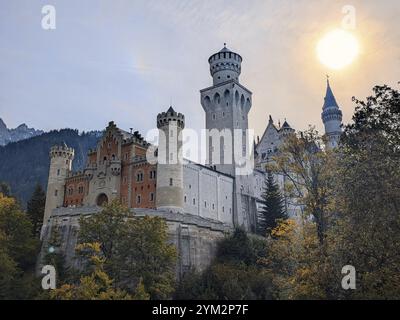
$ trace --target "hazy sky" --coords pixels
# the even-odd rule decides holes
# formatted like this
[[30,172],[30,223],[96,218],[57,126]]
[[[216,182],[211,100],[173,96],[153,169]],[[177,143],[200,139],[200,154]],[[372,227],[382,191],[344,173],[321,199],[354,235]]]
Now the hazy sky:
[[[155,126],[157,113],[166,110],[171,102],[176,110],[186,114],[186,127],[198,129],[204,126],[204,115],[200,102],[199,90],[211,85],[207,58],[223,47],[223,43],[243,57],[241,83],[253,92],[253,105],[248,124],[261,136],[270,113],[275,120],[286,118],[295,129],[304,129],[311,123],[322,129],[320,114],[326,87],[325,74],[329,73],[333,90],[344,114],[344,122],[349,121],[354,109],[351,96],[362,98],[370,94],[373,85],[385,83],[395,87],[400,79],[400,0],[340,1],[297,1],[189,0],[172,1],[126,0],[48,0],[44,1],[26,0],[0,0],[0,116],[10,128],[24,122],[33,127],[46,130],[69,127],[81,130],[103,129],[111,119],[124,129],[132,127],[144,133]],[[361,54],[351,66],[340,71],[331,71],[321,65],[316,57],[315,48],[317,42],[325,32],[340,26],[343,15],[341,11],[343,6],[349,4],[356,8],[357,25],[355,33],[361,44]],[[52,4],[56,7],[57,30],[46,31],[41,28],[42,5]]]

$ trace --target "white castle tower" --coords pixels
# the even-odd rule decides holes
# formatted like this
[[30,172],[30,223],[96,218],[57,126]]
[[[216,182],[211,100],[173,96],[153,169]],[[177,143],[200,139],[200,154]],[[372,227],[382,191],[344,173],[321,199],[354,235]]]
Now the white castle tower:
[[342,125],[342,112],[339,108],[330,86],[329,79],[328,77],[327,82],[327,87],[326,94],[324,99],[323,110],[321,117],[325,127],[325,132],[327,140],[327,148],[333,148],[337,147],[342,131],[341,127]]
[[208,60],[210,67],[210,73],[213,79],[213,85],[200,91],[201,95],[201,103],[206,115],[206,124],[207,134],[206,138],[207,152],[207,164],[211,166],[217,170],[235,177],[234,198],[234,224],[238,226],[243,226],[249,231],[255,222],[255,218],[252,213],[254,205],[247,197],[250,191],[250,182],[245,174],[238,173],[245,165],[238,163],[238,158],[242,157],[249,153],[251,145],[247,136],[248,122],[248,114],[252,105],[252,92],[239,83],[239,78],[241,70],[242,57],[224,46],[224,48],[211,56]]
[[164,209],[175,212],[183,212],[183,174],[182,141],[182,132],[185,124],[184,119],[184,115],[176,112],[171,106],[167,112],[163,112],[157,115],[157,126],[159,130],[158,160],[157,169],[157,188],[156,205],[157,209]]
[[65,181],[72,167],[72,162],[74,158],[74,149],[68,147],[65,143],[61,146],[53,146],[50,151],[50,166],[48,180],[45,209],[43,221],[43,225],[46,225],[49,218],[51,214],[52,210],[63,205],[65,188]]

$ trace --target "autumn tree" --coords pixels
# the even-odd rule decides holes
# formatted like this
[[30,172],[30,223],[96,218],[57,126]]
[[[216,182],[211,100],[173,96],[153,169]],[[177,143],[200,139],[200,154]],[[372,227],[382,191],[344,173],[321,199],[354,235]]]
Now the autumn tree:
[[[64,284],[60,287],[54,290],[50,291],[50,298],[58,300],[130,300],[134,298],[123,290],[117,288],[113,285],[113,281],[104,270],[105,257],[101,255],[100,243],[91,243],[89,244],[81,244],[77,246],[77,253],[85,257],[86,267],[91,270],[89,274],[82,276],[77,284]],[[138,286],[142,286],[141,281]]]
[[140,218],[129,212],[127,208],[114,201],[98,213],[89,218],[82,218],[80,222],[81,227],[79,237],[79,243],[99,243],[101,254],[104,258],[104,270],[114,279],[117,286],[127,290],[130,294],[135,294],[140,283],[142,281],[145,291],[150,295],[151,299],[165,299],[171,296],[174,290],[175,284],[176,249],[173,245],[168,243],[167,226],[163,218],[145,216]]
[[400,141],[400,103],[399,92],[386,86],[374,87],[374,95],[367,98],[365,102],[356,99],[356,111],[353,117],[353,123],[346,126],[337,159],[336,193],[335,204],[338,213],[336,227],[334,232],[337,245],[333,253],[341,265],[349,264],[355,267],[357,274],[357,289],[350,296],[354,298],[372,298],[379,299],[383,298],[398,299],[400,295],[400,276],[398,269],[400,262]]
[[278,186],[275,181],[272,173],[268,170],[267,174],[263,192],[262,197],[261,207],[258,216],[258,233],[263,236],[271,234],[271,230],[276,227],[278,221],[287,218],[284,201],[281,194]]
[[0,193],[0,299],[26,299],[34,297],[37,283],[34,278],[34,271],[36,256],[38,249],[38,243],[32,236],[32,225],[24,212],[19,207],[14,198],[7,197]]
[[332,177],[331,152],[323,150],[323,142],[322,138],[314,128],[309,128],[309,130],[301,132],[297,135],[290,135],[286,138],[284,143],[279,149],[277,156],[273,157],[273,162],[267,167],[274,172],[284,176],[286,182],[285,191],[289,198],[294,199],[296,205],[302,209],[306,216],[311,216],[316,221],[318,238],[323,245],[330,212],[329,200],[332,192]]

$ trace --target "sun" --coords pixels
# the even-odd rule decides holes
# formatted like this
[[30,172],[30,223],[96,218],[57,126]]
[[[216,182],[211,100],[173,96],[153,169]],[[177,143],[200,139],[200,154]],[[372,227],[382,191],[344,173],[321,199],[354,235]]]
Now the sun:
[[357,39],[354,35],[349,32],[342,29],[336,29],[326,34],[317,44],[317,55],[321,63],[329,68],[338,70],[343,68],[351,64],[358,55],[359,51],[359,44]]

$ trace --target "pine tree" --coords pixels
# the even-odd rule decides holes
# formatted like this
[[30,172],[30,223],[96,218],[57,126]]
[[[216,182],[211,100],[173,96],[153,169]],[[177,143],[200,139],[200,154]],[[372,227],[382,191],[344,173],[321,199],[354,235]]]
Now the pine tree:
[[43,189],[40,184],[37,184],[35,189],[30,200],[28,201],[27,206],[27,214],[32,223],[33,227],[33,235],[38,238],[40,237],[41,226],[42,226],[45,207],[46,195]]
[[270,171],[267,175],[264,188],[264,191],[262,195],[262,205],[259,212],[258,227],[258,232],[262,235],[271,234],[271,230],[277,226],[277,220],[282,219],[287,219],[287,215],[285,211],[284,201],[280,192],[278,185],[275,183],[273,175]]
[[0,193],[1,193],[6,197],[10,197],[11,195],[10,188],[8,184],[4,182],[0,182]]

